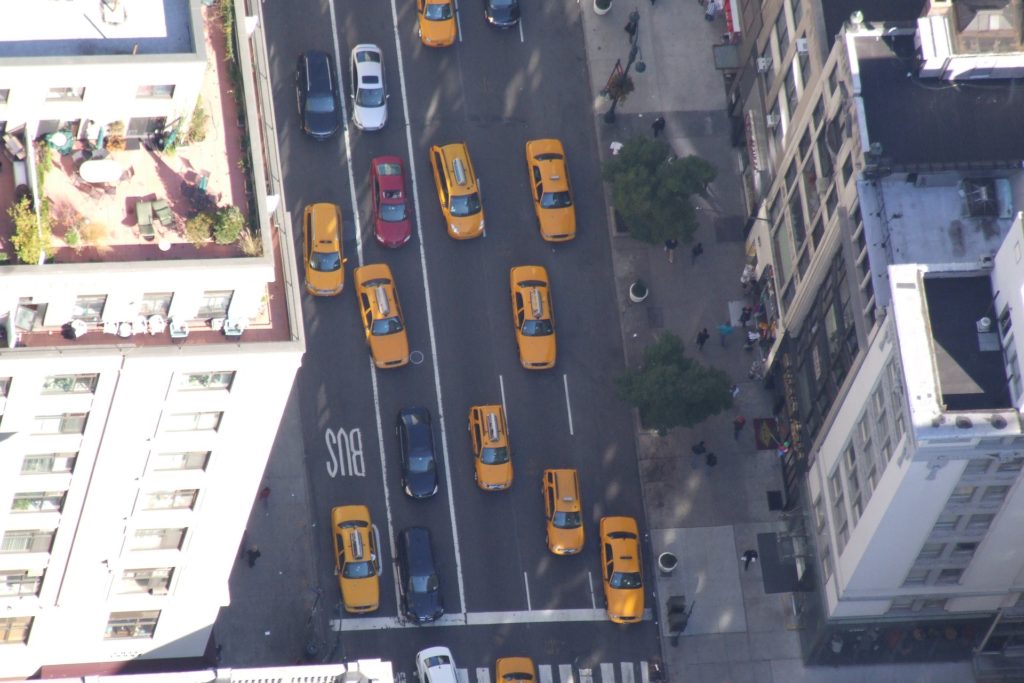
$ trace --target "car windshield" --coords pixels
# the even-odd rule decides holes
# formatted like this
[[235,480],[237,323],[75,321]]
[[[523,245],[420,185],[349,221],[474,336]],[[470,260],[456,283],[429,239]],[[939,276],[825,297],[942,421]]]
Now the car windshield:
[[614,572],[611,577],[609,583],[612,588],[627,589],[642,588],[642,580],[640,572]]
[[332,272],[341,269],[341,257],[339,252],[313,252],[310,259],[310,265],[313,270],[321,272]]
[[509,461],[508,447],[484,447],[481,452],[481,463],[490,465],[501,464]]
[[374,569],[372,561],[347,562],[344,567],[343,574],[344,578],[357,579],[370,577],[374,575]]
[[502,678],[505,681],[533,681],[533,676],[526,672],[509,672],[511,673],[504,674]]
[[438,21],[452,19],[452,12],[451,5],[448,3],[441,4],[433,3],[429,3],[425,6],[424,13],[424,17],[429,20]]
[[307,100],[306,107],[307,111],[315,113],[329,113],[334,111],[334,99],[329,95],[311,95]]
[[409,455],[408,462],[408,468],[411,473],[427,473],[435,470],[435,460],[430,453],[422,452],[414,452]]
[[580,512],[576,511],[577,512],[556,512],[553,517],[553,524],[556,528],[567,529],[572,529],[579,528],[582,524]]
[[541,204],[542,208],[564,208],[572,205],[572,200],[568,191],[552,192],[544,193],[541,198]]
[[385,101],[385,94],[383,88],[357,88],[356,101],[357,106],[372,108],[383,106]]
[[383,204],[380,207],[380,217],[383,221],[390,222],[398,222],[406,220],[407,214],[406,204],[403,202],[399,203]]
[[411,592],[416,593],[428,593],[437,591],[439,587],[439,581],[437,575],[431,574],[432,575],[414,576],[410,577]]
[[388,318],[375,320],[373,323],[371,333],[376,336],[381,336],[403,331],[403,326],[398,317],[390,317]]
[[523,323],[522,330],[522,334],[526,336],[547,336],[553,334],[553,328],[550,320],[527,320]]
[[454,216],[459,216],[461,217],[473,215],[481,211],[481,206],[478,193],[473,193],[468,195],[452,196],[451,200],[450,213]]

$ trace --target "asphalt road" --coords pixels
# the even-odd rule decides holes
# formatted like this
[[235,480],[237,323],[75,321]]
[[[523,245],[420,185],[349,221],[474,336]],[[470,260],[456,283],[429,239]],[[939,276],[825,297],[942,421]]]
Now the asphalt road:
[[[600,661],[650,660],[659,648],[653,623],[622,628],[603,621],[539,622],[538,610],[583,610],[603,607],[597,549],[597,521],[605,514],[643,515],[629,412],[615,397],[613,378],[622,372],[622,351],[578,5],[572,0],[524,1],[522,30],[498,31],[484,24],[481,0],[461,0],[461,43],[436,51],[419,44],[414,1],[335,4],[303,0],[263,4],[286,193],[298,242],[304,205],[328,200],[342,207],[347,258],[346,292],[332,299],[302,296],[308,348],[298,380],[303,429],[318,521],[321,579],[329,605],[338,598],[329,533],[329,508],[341,504],[366,503],[385,544],[381,607],[371,618],[346,616],[342,645],[347,657],[379,656],[395,660],[402,671],[418,648],[442,643],[452,648],[460,667],[491,666],[496,655],[529,654],[540,664],[603,657]],[[390,93],[388,127],[367,134],[353,127],[330,142],[314,142],[299,131],[294,84],[296,59],[302,51],[317,48],[335,55],[347,90],[349,49],[369,41],[383,48]],[[369,626],[397,616],[392,553],[394,533],[412,524],[431,527],[440,564],[446,611],[457,620],[485,613],[515,613],[515,623],[393,629],[383,635]],[[350,285],[353,266],[384,261],[393,269],[405,315],[415,362],[399,370],[372,370]],[[566,146],[575,193],[578,233],[575,241],[554,247],[540,240],[532,208],[523,147],[528,138],[558,137]],[[508,283],[510,266],[543,264],[551,275],[559,360],[553,372],[527,372],[520,367],[515,349]],[[487,230],[484,238],[459,243],[447,237],[427,159],[429,145],[466,140],[481,184]],[[413,240],[399,250],[382,250],[372,238],[368,173],[371,158],[394,153],[405,159],[417,201]],[[437,453],[443,458],[441,491],[431,501],[409,501],[400,490],[394,415],[408,405],[425,405],[433,413]],[[556,558],[545,550],[540,474],[548,466],[580,469],[588,545],[580,557]],[[501,402],[506,404],[516,482],[508,493],[485,493],[476,489],[466,424],[470,405]]]

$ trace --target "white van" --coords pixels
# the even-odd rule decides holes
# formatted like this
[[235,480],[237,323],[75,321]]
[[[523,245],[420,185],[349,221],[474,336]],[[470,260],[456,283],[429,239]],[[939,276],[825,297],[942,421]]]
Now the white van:
[[445,647],[432,647],[420,651],[416,657],[416,665],[417,673],[420,683],[458,683],[455,664],[450,650]]

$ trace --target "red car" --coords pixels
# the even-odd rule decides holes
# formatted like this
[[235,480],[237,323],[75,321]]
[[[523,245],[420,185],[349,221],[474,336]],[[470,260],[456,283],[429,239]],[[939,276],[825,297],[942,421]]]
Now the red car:
[[405,186],[404,168],[401,159],[395,156],[382,156],[373,159],[371,163],[371,178],[372,186],[375,236],[378,243],[385,247],[396,248],[406,243],[411,238],[411,221]]

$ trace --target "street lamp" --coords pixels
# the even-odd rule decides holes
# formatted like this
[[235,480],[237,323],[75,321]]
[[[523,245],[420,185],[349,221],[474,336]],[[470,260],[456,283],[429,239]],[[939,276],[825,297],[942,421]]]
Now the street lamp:
[[[646,69],[646,65],[643,60],[639,45],[639,11],[635,9],[630,13],[627,29],[631,46],[626,65],[618,82],[623,85],[627,82],[630,70],[636,61],[636,73],[643,73]],[[612,102],[610,107],[603,117],[606,124],[613,124],[616,120],[616,110],[620,97],[621,87],[617,93],[612,93]]]

